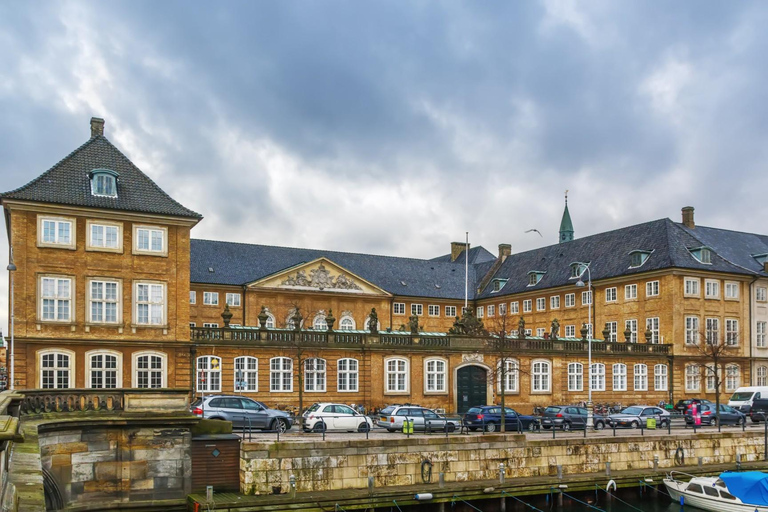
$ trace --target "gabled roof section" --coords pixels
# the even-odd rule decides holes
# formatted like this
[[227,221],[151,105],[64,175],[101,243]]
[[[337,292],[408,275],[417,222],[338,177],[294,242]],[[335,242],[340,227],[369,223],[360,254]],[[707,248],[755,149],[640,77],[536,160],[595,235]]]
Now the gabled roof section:
[[[96,135],[40,176],[21,187],[0,195],[3,200],[11,199],[34,202],[146,213],[201,219],[201,215],[185,207],[173,199],[102,135]],[[96,196],[91,193],[90,172],[96,169],[108,169],[118,173],[117,197]]]
[[[473,265],[482,263],[491,262],[496,260],[496,256],[481,246],[471,247],[469,251],[469,265]],[[430,261],[451,263],[456,264],[465,264],[465,251],[462,251],[455,261],[451,262],[451,255],[449,254],[437,257],[430,260]]]
[[[310,249],[294,248],[191,239],[191,283],[207,284],[244,285],[288,269],[322,258],[326,259],[393,295],[450,299],[464,299],[464,266],[437,261]],[[469,292],[472,299],[477,275],[474,266],[469,265]]]
[[687,228],[682,223],[676,224],[679,228],[698,241],[691,246],[707,246],[715,253],[733,264],[757,274],[766,276],[763,266],[752,255],[768,253],[768,235],[763,235],[702,226],[697,226],[693,228]]

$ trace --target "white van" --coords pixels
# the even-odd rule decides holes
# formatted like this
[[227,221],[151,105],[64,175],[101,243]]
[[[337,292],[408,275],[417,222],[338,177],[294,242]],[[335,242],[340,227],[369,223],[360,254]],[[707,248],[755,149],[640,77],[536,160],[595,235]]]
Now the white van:
[[764,386],[751,386],[749,387],[739,387],[733,394],[728,402],[728,405],[737,409],[746,414],[750,412],[754,400],[761,398],[768,398],[768,387]]

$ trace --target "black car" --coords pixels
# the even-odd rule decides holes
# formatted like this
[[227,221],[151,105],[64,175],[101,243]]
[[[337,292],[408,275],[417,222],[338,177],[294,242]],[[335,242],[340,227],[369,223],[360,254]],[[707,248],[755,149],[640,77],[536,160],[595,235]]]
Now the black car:
[[[486,432],[493,432],[501,430],[501,406],[477,406],[469,409],[462,420],[463,425],[473,432],[481,428]],[[520,414],[510,408],[505,408],[504,420],[506,431],[513,431],[526,430],[533,431],[538,430],[540,425],[538,418],[533,416]]]
[[678,400],[674,408],[674,410],[684,415],[690,408],[691,404],[695,403],[697,404],[708,403],[712,402],[706,399],[694,398],[684,399]]
[[[725,425],[730,424],[740,426],[746,422],[746,416],[744,413],[724,404],[720,404],[720,424]],[[716,404],[700,404],[701,426],[707,426],[716,425]],[[694,418],[690,408],[685,414],[685,419],[686,425],[694,425]]]
[[[588,412],[586,408],[574,406],[549,406],[544,411],[540,420],[542,428],[546,429],[553,428],[560,428],[565,431],[573,429],[583,430],[587,424]],[[606,420],[605,416],[599,415],[593,415],[592,425],[597,430],[602,430],[606,425]]]
[[765,399],[762,398],[758,399],[754,399],[750,411],[749,415],[753,423],[757,423],[761,421],[766,421],[766,417],[768,417],[768,398]]

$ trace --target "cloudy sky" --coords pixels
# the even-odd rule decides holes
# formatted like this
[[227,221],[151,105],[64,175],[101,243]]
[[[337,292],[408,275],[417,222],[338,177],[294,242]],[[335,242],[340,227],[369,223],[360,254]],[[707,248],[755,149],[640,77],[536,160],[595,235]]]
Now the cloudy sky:
[[[204,215],[193,237],[419,257],[442,255],[469,230],[471,242],[495,252],[498,243],[511,243],[515,252],[556,242],[566,188],[577,237],[663,217],[679,220],[681,206],[695,205],[697,224],[765,233],[768,141],[768,5],[764,2],[573,1],[555,0],[508,2],[392,1],[62,2],[1,2],[0,6],[0,190],[12,190],[37,176],[88,139],[90,116],[105,117],[107,137],[175,199]],[[1,279],[0,324],[5,325],[7,278]],[[7,262],[7,242],[3,230],[0,257]],[[523,231],[536,227],[545,237]]]

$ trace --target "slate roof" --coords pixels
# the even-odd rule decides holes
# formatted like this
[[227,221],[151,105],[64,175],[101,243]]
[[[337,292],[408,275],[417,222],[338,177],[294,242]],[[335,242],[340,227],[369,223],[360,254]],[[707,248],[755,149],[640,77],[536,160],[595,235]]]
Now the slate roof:
[[[173,199],[166,193],[103,136],[94,136],[43,174],[21,187],[0,195],[1,199],[12,199],[86,207],[120,210],[201,219],[201,215],[185,207]],[[117,198],[95,196],[91,194],[89,172],[100,168],[110,169],[118,173]]]
[[[481,246],[476,247],[470,247],[469,254],[469,264],[472,265],[496,260],[496,256],[492,253]],[[464,265],[466,253],[462,251],[455,261],[451,262],[451,253],[434,258],[429,261],[436,261],[452,263]]]
[[734,264],[763,276],[768,275],[763,270],[763,266],[751,255],[768,253],[768,235],[764,235],[734,231],[722,229],[700,226],[690,229],[678,223],[679,227],[700,241],[701,245],[708,246],[721,256]]
[[[714,251],[711,264],[700,263],[690,254],[689,249],[704,246],[701,240],[667,218],[598,234],[517,254],[510,255],[493,277],[509,280],[499,292],[492,292],[492,279],[476,298],[486,298],[574,284],[576,280],[571,278],[571,262],[589,262],[592,281],[668,268],[683,268],[740,274],[753,274],[752,270],[736,264],[719,254],[714,244],[710,244]],[[630,268],[630,252],[635,250],[652,251],[642,267]],[[540,282],[534,286],[528,286],[528,271],[538,271],[545,272]]]
[[[191,239],[191,279],[192,283],[238,285],[243,285],[274,274],[286,269],[324,257],[390,293],[402,296],[460,299],[464,299],[464,266],[455,263],[417,259],[310,249],[295,248]],[[477,277],[474,267],[469,266],[469,291],[471,299]]]

